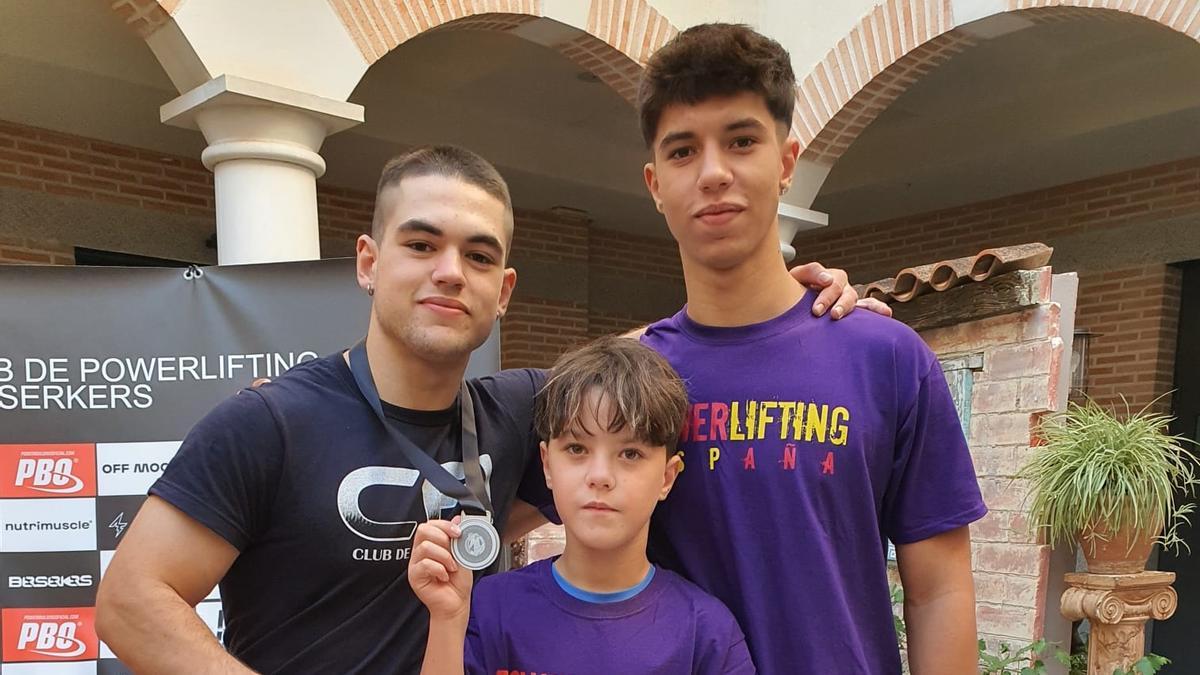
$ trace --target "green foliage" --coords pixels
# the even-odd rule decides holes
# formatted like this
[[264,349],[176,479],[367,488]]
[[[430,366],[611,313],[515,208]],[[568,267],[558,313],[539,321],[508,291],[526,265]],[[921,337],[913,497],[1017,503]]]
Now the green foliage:
[[[1048,646],[1047,642],[1043,639],[1022,647],[1014,648],[1003,642],[997,648],[998,654],[988,653],[985,641],[979,640],[980,675],[1044,675],[1047,671],[1042,655]],[[1112,675],[1152,675],[1171,662],[1170,660],[1152,653],[1141,658],[1132,665],[1130,670],[1116,669]],[[1072,655],[1055,646],[1053,658],[1068,668],[1069,675],[1087,675],[1087,654],[1083,653]]]
[[998,653],[994,654],[988,652],[986,643],[983,639],[978,641],[980,675],[1041,675],[1046,672],[1045,664],[1041,658],[1041,654],[1046,648],[1046,641],[1043,639],[1022,647],[1013,648],[1006,643],[1002,643],[997,647]]
[[1132,665],[1131,670],[1127,671],[1119,668],[1114,671],[1113,675],[1152,675],[1157,672],[1165,665],[1169,664],[1170,660],[1164,657],[1153,654],[1144,656]]
[[[1042,655],[1049,645],[1043,638],[1025,646],[1013,647],[1006,643],[1000,643],[997,647],[997,653],[990,652],[984,640],[978,640],[978,647],[980,675],[1046,675],[1046,666]],[[1116,669],[1112,675],[1153,675],[1170,662],[1167,658],[1149,653],[1133,664],[1130,670]],[[1053,658],[1068,668],[1069,675],[1087,675],[1087,662],[1086,647],[1083,653],[1070,654],[1055,645]],[[906,645],[906,625],[897,610],[903,606],[903,589],[897,585],[891,585],[890,590],[895,630],[902,650]]]
[[1055,657],[1058,661],[1068,667],[1068,675],[1087,675],[1087,655],[1086,650],[1073,654],[1068,654],[1063,650],[1056,648]]
[[1017,476],[1029,480],[1032,498],[1031,521],[1035,527],[1046,532],[1049,545],[1072,541],[1077,532],[1087,539],[1099,539],[1128,525],[1143,533],[1165,530],[1157,541],[1167,548],[1187,547],[1177,532],[1196,506],[1186,498],[1197,493],[1197,458],[1181,445],[1189,439],[1166,434],[1171,417],[1144,409],[1132,414],[1126,405],[1124,420],[1091,401],[1082,406],[1071,404],[1067,412],[1044,419],[1039,430],[1044,441]]
[[896,608],[902,608],[904,596],[902,587],[898,585],[890,585],[890,592],[891,604],[893,608],[893,617],[894,627],[899,645],[902,649],[906,648],[906,626],[902,616],[902,609],[898,613]]

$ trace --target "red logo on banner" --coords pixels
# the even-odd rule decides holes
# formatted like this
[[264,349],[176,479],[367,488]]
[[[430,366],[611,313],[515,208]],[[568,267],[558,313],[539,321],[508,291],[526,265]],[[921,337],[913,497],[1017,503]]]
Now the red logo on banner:
[[94,608],[90,607],[74,608],[3,609],[3,662],[60,661],[90,660],[98,658],[99,644],[94,625]]
[[0,497],[13,498],[44,497],[83,497],[96,495],[95,444],[45,444],[41,445],[0,445]]

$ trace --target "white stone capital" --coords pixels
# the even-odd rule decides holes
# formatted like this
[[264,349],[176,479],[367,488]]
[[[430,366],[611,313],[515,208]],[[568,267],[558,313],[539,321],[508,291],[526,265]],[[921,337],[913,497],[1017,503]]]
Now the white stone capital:
[[163,123],[201,130],[209,144],[200,159],[214,174],[219,264],[237,264],[320,258],[315,180],[325,173],[325,163],[318,152],[327,136],[359,124],[364,119],[362,106],[225,74],[196,87],[161,107],[160,112]]
[[254,106],[300,112],[318,121],[325,130],[325,136],[359,125],[363,120],[363,106],[323,97],[297,90],[226,74],[212,79],[168,102],[160,108],[160,117],[164,123],[191,129],[201,128],[195,113],[225,106]]
[[828,214],[813,210],[781,202],[778,211],[780,246],[782,255],[786,261],[790,262],[796,257],[797,253],[791,242],[799,231],[815,229],[828,226]]
[[162,122],[176,126],[201,130],[210,145],[201,158],[211,171],[219,162],[234,159],[257,159],[287,162],[309,169],[317,178],[324,174],[325,164],[317,152],[327,136],[360,124],[363,120],[363,107],[269,84],[223,74],[187,92],[160,108]]

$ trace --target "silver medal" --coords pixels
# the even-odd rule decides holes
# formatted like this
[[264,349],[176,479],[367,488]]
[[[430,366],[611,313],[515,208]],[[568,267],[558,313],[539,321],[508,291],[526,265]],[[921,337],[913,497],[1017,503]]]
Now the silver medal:
[[489,567],[498,557],[501,544],[500,537],[490,518],[485,516],[463,514],[458,525],[462,535],[453,540],[451,548],[453,556],[458,563],[469,570],[476,571]]

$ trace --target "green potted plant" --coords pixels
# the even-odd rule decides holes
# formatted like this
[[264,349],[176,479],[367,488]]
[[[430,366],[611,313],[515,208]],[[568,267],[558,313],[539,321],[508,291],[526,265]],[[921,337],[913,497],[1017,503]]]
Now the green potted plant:
[[1189,498],[1195,495],[1198,482],[1196,457],[1182,446],[1189,440],[1166,432],[1172,417],[1145,408],[1133,414],[1127,407],[1122,418],[1091,400],[1082,405],[1070,404],[1067,411],[1044,418],[1039,430],[1042,441],[1017,476],[1030,481],[1031,525],[1045,533],[1049,545],[1074,540],[1080,544],[1090,572],[1104,574],[1130,574],[1142,571],[1154,542],[1173,549],[1186,545],[1177,532],[1196,506]]

